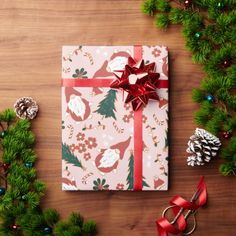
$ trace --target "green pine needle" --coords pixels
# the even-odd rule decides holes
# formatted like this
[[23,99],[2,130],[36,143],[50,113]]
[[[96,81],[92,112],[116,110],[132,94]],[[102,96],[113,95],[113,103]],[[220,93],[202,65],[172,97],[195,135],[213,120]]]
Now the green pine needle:
[[96,234],[96,222],[92,220],[88,220],[90,221],[85,222],[82,229],[84,233],[85,232],[88,236],[92,236]]
[[155,16],[156,20],[155,23],[157,27],[162,28],[167,28],[169,23],[168,15],[167,15],[163,13],[160,13],[156,14],[156,18]]
[[158,0],[156,4],[156,7],[158,11],[163,12],[169,12],[171,8],[171,7],[168,1],[164,0]]
[[194,89],[192,93],[192,98],[194,101],[199,103],[205,100],[206,96],[205,94],[202,90],[198,89]]
[[144,14],[151,15],[152,15],[156,12],[157,8],[157,0],[148,0],[146,1],[142,4],[141,8]]
[[56,224],[59,220],[59,216],[58,212],[54,209],[53,209],[47,208],[49,209],[45,209],[43,212],[43,215],[44,219],[47,223],[48,225],[52,225]]
[[82,217],[79,213],[73,212],[72,212],[69,218],[69,220],[72,224],[77,225],[81,227],[83,226],[83,223],[84,221]]
[[13,120],[17,117],[16,116],[15,112],[11,109],[6,109],[6,110],[0,113],[0,121],[6,122],[10,123],[9,122],[15,121]]

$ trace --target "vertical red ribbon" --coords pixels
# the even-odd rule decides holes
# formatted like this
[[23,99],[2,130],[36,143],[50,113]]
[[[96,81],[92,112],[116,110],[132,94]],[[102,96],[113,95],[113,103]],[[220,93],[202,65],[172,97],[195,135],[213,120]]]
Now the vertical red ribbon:
[[[142,108],[134,112],[134,190],[137,191],[141,191],[142,189],[142,176],[143,168],[142,164],[143,160],[143,141],[142,132],[143,134],[142,127],[142,118],[143,110]],[[134,45],[134,57],[135,61],[138,61],[142,60],[142,46],[138,45]]]

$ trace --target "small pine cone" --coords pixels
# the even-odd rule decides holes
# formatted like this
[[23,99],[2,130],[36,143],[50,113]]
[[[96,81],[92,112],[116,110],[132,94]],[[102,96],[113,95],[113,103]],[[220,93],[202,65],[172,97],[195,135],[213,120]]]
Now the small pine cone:
[[34,119],[36,117],[38,110],[38,106],[36,102],[30,97],[23,97],[21,98],[20,98],[15,102],[14,106],[17,117],[21,118],[22,119]]
[[219,149],[221,145],[220,139],[203,129],[197,128],[196,128],[195,133],[195,134],[191,136],[189,141],[187,150],[186,150],[190,155],[187,159],[187,164],[191,166],[200,165],[204,165],[205,163],[210,161],[212,157],[216,156]]

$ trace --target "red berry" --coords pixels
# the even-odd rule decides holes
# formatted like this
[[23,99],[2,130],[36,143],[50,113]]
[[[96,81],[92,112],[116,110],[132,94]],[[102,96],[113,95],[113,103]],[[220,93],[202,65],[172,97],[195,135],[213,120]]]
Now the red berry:
[[226,68],[228,68],[231,64],[231,60],[229,59],[225,59],[223,63],[223,67]]
[[231,132],[225,131],[223,133],[223,137],[226,139],[228,139],[232,136]]
[[184,6],[187,8],[191,7],[192,3],[192,1],[190,0],[185,0],[184,2]]
[[18,225],[17,224],[13,224],[12,226],[12,230],[16,231],[18,229]]
[[2,166],[5,171],[9,168],[9,164],[5,163],[4,162]]

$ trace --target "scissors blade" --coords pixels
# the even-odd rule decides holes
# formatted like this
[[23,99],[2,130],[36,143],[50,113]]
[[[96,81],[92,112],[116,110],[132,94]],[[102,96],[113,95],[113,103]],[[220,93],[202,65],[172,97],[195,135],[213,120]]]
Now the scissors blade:
[[197,189],[193,195],[190,201],[191,202],[195,202],[198,198],[202,191],[201,189]]

